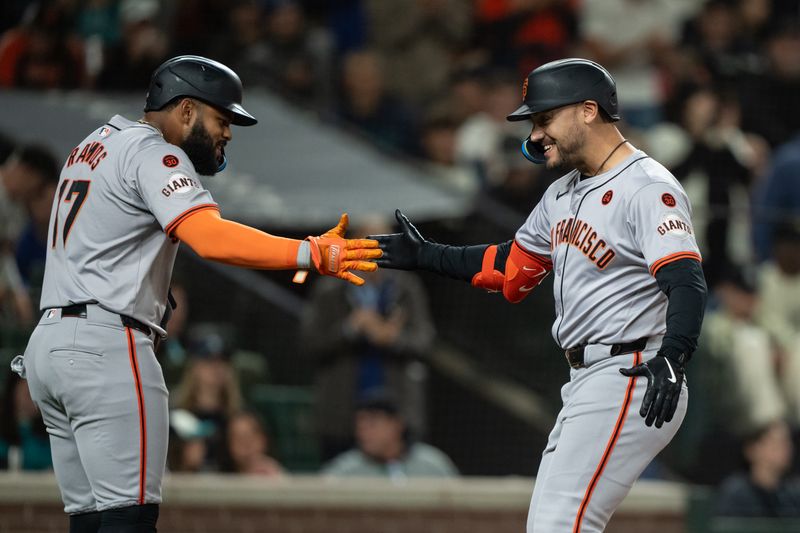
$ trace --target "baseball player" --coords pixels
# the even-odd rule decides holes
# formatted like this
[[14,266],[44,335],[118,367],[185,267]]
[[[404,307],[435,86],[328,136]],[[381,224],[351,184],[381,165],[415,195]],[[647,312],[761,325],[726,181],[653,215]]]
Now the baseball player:
[[[684,370],[697,344],[705,304],[706,288],[691,222],[689,201],[679,183],[665,168],[625,140],[613,123],[619,119],[615,81],[601,65],[584,59],[567,59],[548,63],[532,71],[523,84],[521,107],[507,117],[509,121],[531,120],[532,132],[523,144],[523,154],[533,162],[570,171],[551,185],[512,240],[497,245],[449,246],[427,242],[401,212],[396,213],[403,232],[376,237],[385,255],[377,262],[381,267],[426,270],[470,282],[473,286],[499,292],[512,303],[518,303],[553,270],[556,320],[551,331],[571,367],[570,380],[562,389],[563,405],[544,451],[530,505],[527,529],[529,533],[600,532],[642,471],[677,432],[688,406]],[[631,406],[639,406],[640,417],[630,415]]]
[[168,285],[180,240],[204,258],[244,267],[263,269],[310,269],[360,285],[364,282],[352,271],[373,271],[378,267],[367,259],[380,256],[376,241],[344,239],[348,216],[343,215],[338,225],[324,235],[300,241],[278,237],[221,218],[217,205],[197,175],[213,175],[226,166],[224,147],[232,139],[231,125],[250,126],[258,121],[242,107],[242,85],[237,75],[223,64],[198,56],[179,56],[164,63],[153,73],[146,99],[144,118],[134,122],[118,115],[96,129],[73,149],[63,167],[51,214],[41,308],[44,313],[29,342],[22,361],[15,361],[16,369],[26,372],[31,395],[40,408],[50,436],[55,471],[72,533],[155,532],[168,439],[167,389],[154,352],[154,341],[166,335],[162,318],[168,310]]

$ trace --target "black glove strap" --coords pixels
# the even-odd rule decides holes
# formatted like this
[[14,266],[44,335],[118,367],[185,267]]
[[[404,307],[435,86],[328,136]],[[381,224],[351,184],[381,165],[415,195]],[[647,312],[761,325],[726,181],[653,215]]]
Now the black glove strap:
[[678,364],[682,369],[686,364],[690,358],[686,353],[672,347],[668,346],[664,346],[658,351],[658,355],[665,357]]

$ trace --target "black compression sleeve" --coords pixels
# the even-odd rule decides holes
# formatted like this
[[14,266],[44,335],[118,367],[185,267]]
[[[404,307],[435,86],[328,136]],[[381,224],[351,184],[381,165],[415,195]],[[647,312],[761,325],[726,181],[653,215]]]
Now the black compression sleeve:
[[[482,270],[482,262],[486,249],[491,245],[455,246],[426,242],[420,254],[420,267],[426,270],[464,281],[471,282],[472,278]],[[501,272],[505,272],[505,264],[509,254],[513,240],[497,245],[497,254],[495,260],[495,269]]]
[[476,273],[481,272],[483,256],[489,245],[455,246],[426,242],[420,252],[419,261],[422,269],[453,278],[470,282]]
[[661,290],[667,295],[668,303],[666,321],[666,332],[660,352],[671,358],[679,360],[684,353],[687,360],[697,347],[697,340],[700,333],[706,302],[707,289],[701,265],[698,261],[691,259],[680,259],[659,269],[655,276]]

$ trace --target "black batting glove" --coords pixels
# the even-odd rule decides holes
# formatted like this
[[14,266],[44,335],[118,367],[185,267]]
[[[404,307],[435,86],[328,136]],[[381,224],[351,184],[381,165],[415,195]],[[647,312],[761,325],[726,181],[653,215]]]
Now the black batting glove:
[[628,377],[644,376],[648,379],[648,384],[640,410],[640,415],[645,418],[646,426],[652,426],[655,421],[656,428],[661,428],[664,422],[670,422],[677,408],[684,378],[685,370],[682,361],[683,357],[678,359],[670,358],[659,352],[656,356],[647,361],[629,368],[619,368],[621,374]]
[[381,258],[375,261],[380,268],[385,268],[405,270],[425,269],[427,264],[431,262],[434,245],[424,238],[417,229],[401,211],[397,208],[395,215],[401,229],[400,233],[368,236],[368,238],[377,240],[380,248],[383,252]]

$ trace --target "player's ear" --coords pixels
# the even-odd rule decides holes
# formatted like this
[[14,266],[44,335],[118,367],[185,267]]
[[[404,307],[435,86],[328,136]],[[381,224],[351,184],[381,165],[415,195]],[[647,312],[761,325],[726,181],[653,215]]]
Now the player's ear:
[[596,121],[600,119],[599,112],[599,107],[596,101],[590,100],[585,100],[580,109],[584,123],[589,124]]
[[179,120],[182,125],[190,125],[195,118],[198,112],[198,107],[197,102],[190,98],[182,98],[176,107],[178,112]]

